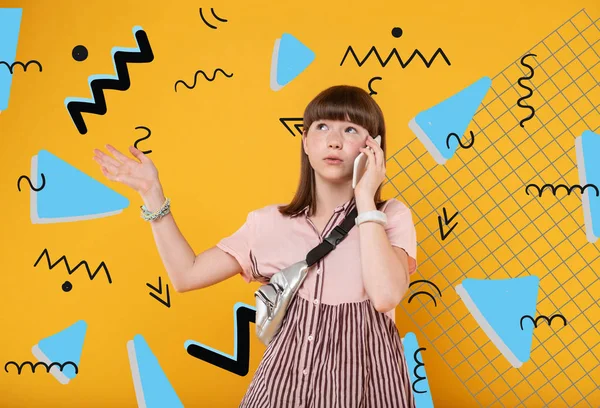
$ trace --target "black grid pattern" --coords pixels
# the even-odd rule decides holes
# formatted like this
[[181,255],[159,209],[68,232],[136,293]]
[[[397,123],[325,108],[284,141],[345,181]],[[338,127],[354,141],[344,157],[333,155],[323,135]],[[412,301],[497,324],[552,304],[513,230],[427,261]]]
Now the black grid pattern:
[[[528,116],[530,111],[517,106],[517,99],[528,92],[517,84],[518,78],[528,75],[530,70],[520,64],[521,56],[493,79],[491,88],[469,127],[475,135],[475,143],[471,149],[459,149],[443,167],[437,164],[416,138],[388,159],[387,172],[395,174],[383,188],[390,189],[412,209],[419,240],[419,278],[433,281],[443,291],[437,307],[425,296],[415,297],[411,303],[403,302],[402,306],[481,406],[533,407],[538,406],[596,407],[600,402],[600,333],[596,327],[600,322],[600,250],[586,240],[580,193],[560,190],[554,195],[547,189],[540,198],[533,188],[527,196],[524,187],[531,183],[541,186],[546,183],[573,185],[579,183],[574,141],[585,130],[600,130],[600,27],[582,9],[531,49],[525,61],[535,69],[534,78],[526,82],[535,94],[524,102],[536,108],[535,117],[520,126],[518,122]],[[543,323],[534,330],[531,358],[518,369],[512,367],[475,321],[456,293],[455,288],[465,277],[499,279],[532,275],[541,278],[536,315],[563,314],[569,323],[563,328],[560,319],[553,320],[551,327]],[[444,206],[450,216],[457,211],[461,212],[446,229],[458,220],[458,225],[442,243],[437,220]],[[428,284],[422,283],[413,290],[428,290]]]

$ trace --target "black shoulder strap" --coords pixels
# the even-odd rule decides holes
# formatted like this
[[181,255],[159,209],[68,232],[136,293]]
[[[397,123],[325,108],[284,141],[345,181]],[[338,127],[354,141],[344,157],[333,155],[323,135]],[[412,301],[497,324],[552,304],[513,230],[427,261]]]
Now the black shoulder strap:
[[347,214],[342,223],[334,228],[323,241],[309,252],[306,258],[307,265],[310,267],[334,249],[339,243],[345,239],[349,231],[354,227],[357,214],[356,205],[351,212]]

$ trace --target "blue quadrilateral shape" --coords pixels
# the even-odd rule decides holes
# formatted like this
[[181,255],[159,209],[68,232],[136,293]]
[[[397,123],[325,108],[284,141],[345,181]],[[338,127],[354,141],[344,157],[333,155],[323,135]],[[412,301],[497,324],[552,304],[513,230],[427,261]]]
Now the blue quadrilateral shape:
[[528,315],[535,318],[539,281],[537,275],[524,277],[505,279],[475,279],[467,278],[460,284],[456,286],[456,290],[467,308],[480,326],[508,361],[517,368],[529,359],[531,350],[533,331],[533,324],[524,323],[521,330],[521,318]]
[[62,222],[75,221],[97,218],[118,214],[129,205],[129,200],[125,197],[99,182],[46,150],[40,150],[32,160],[32,179],[37,181],[36,187],[39,188],[44,184],[41,176],[43,172],[45,180],[45,186],[39,191],[32,190],[31,194],[32,206],[32,223]]
[[597,194],[598,189],[600,189],[600,135],[586,129],[575,141],[578,172],[581,186],[583,187],[590,184],[595,187],[587,186],[582,195],[582,206],[587,239],[593,244],[600,236],[600,198]]
[[281,38],[276,40],[272,56],[271,71],[271,89],[276,91],[282,88],[294,79],[308,67],[315,60],[315,53],[291,34],[284,33]]
[[417,114],[409,123],[409,127],[428,150],[438,164],[445,164],[446,160],[453,156],[458,146],[458,140],[452,136],[447,146],[448,134],[455,133],[461,140],[477,110],[491,86],[492,80],[488,77],[483,77],[463,90],[436,105]]
[[184,407],[152,351],[142,335],[136,334],[134,339],[128,342],[127,346],[138,406],[140,408],[162,408],[164,407],[175,408]]
[[12,66],[16,60],[17,47],[21,21],[22,17],[22,8],[0,8],[0,60],[8,65],[0,64],[0,111],[7,110],[13,77],[8,66]]
[[[59,332],[52,335],[41,340],[32,348],[32,352],[37,359],[49,365],[53,362],[57,362],[63,364],[70,361],[79,367],[85,337],[87,330],[87,322],[80,320]],[[66,384],[77,375],[74,367],[68,363],[61,369],[54,365],[49,372],[54,375],[61,383]]]

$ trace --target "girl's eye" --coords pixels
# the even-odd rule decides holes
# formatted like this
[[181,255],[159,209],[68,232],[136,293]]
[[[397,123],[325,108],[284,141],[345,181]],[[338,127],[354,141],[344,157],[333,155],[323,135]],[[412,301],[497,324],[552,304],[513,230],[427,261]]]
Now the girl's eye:
[[[321,123],[317,125],[317,129],[320,130],[321,130],[321,126],[326,126],[326,124],[322,123]],[[356,128],[349,126],[351,127],[347,127],[346,130],[351,129],[353,129],[356,134],[358,132]]]

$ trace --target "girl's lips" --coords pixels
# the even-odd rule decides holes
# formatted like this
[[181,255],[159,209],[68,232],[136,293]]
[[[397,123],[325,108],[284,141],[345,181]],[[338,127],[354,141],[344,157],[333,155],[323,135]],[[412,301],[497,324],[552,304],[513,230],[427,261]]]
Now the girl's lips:
[[342,160],[328,159],[323,159],[329,164],[338,164],[342,163]]

